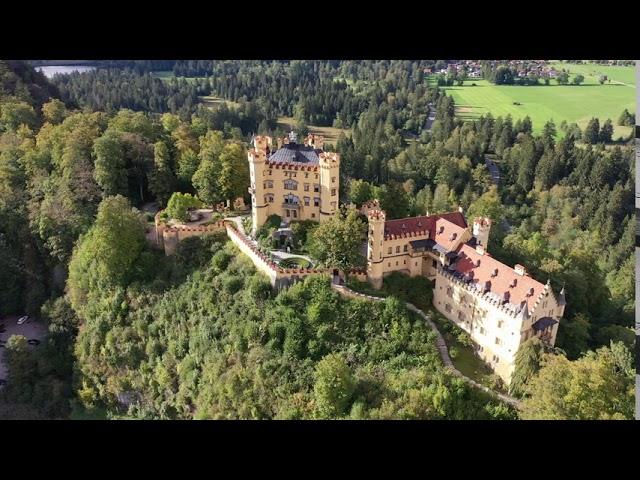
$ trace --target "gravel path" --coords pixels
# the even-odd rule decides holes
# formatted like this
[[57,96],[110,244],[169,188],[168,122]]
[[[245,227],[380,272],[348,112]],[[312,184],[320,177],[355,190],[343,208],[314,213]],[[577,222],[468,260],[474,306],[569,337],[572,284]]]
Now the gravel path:
[[[497,397],[501,400],[517,408],[520,406],[520,401],[513,397],[494,391],[470,378],[461,373],[454,365],[449,354],[445,339],[430,317],[411,303],[405,302],[408,309],[416,313],[422,317],[429,326],[437,334],[436,345],[442,360],[446,368],[450,370],[453,374],[457,376],[473,386]],[[332,282],[332,287],[341,294],[348,297],[359,297],[368,299],[374,301],[384,301],[385,299],[381,297],[377,297],[356,292],[344,286]]]

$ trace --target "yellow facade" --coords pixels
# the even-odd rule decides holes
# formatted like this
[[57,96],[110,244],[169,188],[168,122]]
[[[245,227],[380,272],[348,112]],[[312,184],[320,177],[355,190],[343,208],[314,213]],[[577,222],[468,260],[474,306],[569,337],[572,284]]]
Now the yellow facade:
[[[555,344],[559,323],[564,313],[564,290],[557,297],[548,283],[545,287],[529,277],[523,267],[517,266],[513,269],[498,262],[485,254],[491,223],[488,218],[476,218],[468,228],[460,213],[386,221],[386,213],[378,208],[371,208],[368,212],[369,226],[367,260],[367,279],[376,288],[381,288],[385,276],[397,271],[413,276],[423,276],[434,281],[433,306],[448,319],[467,332],[475,343],[477,353],[505,383],[509,384],[514,369],[515,355],[522,343],[536,334],[551,346]],[[491,261],[491,271],[498,266],[494,280],[494,292],[481,290],[453,274],[449,267],[461,251],[470,254],[470,248],[473,253],[473,261],[483,258]],[[525,308],[518,309],[500,296],[514,290],[519,278],[521,290],[523,284],[535,286],[530,296],[525,297]],[[548,323],[547,327],[541,329],[539,320]],[[513,303],[521,303],[522,298],[513,299]]]
[[[550,345],[555,344],[559,323],[564,313],[564,302],[554,294],[548,283],[537,301],[533,310],[514,314],[503,308],[501,304],[488,297],[470,289],[465,284],[440,268],[437,272],[433,294],[433,303],[435,308],[448,319],[469,334],[476,345],[476,352],[508,386],[515,367],[515,356],[521,344],[528,339],[537,335]],[[549,328],[548,332],[540,333],[533,330],[532,325],[543,317],[551,317],[559,322]]]
[[[321,137],[310,135],[303,144],[297,145],[289,139],[279,139],[275,151],[272,139],[266,136],[257,136],[254,140],[254,148],[249,151],[248,156],[250,171],[252,206],[253,234],[264,224],[270,215],[279,215],[285,223],[298,220],[324,221],[337,211],[339,195],[339,173],[340,159],[338,153],[322,151],[323,141]],[[278,153],[288,149],[293,157],[302,161],[276,161],[272,159],[283,156]],[[302,155],[295,156],[297,150],[303,151],[309,158]]]

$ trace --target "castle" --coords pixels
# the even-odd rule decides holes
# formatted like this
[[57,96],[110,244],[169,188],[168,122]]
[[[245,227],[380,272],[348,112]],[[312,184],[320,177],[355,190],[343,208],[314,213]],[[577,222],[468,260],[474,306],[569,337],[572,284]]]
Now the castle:
[[315,135],[309,135],[302,144],[298,143],[293,131],[288,137],[278,139],[275,147],[270,136],[254,136],[254,148],[247,153],[250,166],[250,188],[252,211],[252,235],[263,225],[270,215],[279,215],[285,223],[295,220],[313,220],[321,222],[337,212],[339,193],[339,171],[340,159],[337,153],[323,151],[323,137]]
[[[386,221],[385,213],[375,199],[362,206],[361,211],[368,219],[368,234],[366,279],[376,288],[381,288],[385,275],[397,271],[413,276],[423,276],[434,281],[433,306],[448,319],[468,333],[477,346],[478,355],[508,384],[515,366],[515,356],[522,342],[535,335],[550,345],[555,344],[559,322],[564,314],[565,302],[564,289],[556,295],[548,282],[544,285],[532,278],[520,264],[512,268],[491,257],[487,249],[492,220],[485,218],[474,218],[472,227],[468,226],[462,211]],[[300,145],[293,131],[288,137],[277,139],[275,148],[271,136],[256,136],[253,141],[254,147],[249,153],[253,236],[270,215],[279,215],[285,223],[297,220],[313,220],[322,222],[335,213],[338,207],[340,158],[337,153],[323,151],[323,137],[310,135]]]
[[374,287],[380,288],[385,275],[397,270],[412,276],[423,276],[435,281],[433,292],[433,306],[448,319],[467,332],[476,344],[479,355],[508,385],[515,366],[515,356],[522,342],[536,335],[549,345],[555,345],[558,327],[566,305],[564,288],[556,295],[548,282],[544,285],[529,276],[523,266],[510,267],[493,258],[487,251],[491,222],[489,218],[475,218],[470,229],[461,211],[450,213],[386,221],[385,211],[372,207],[368,212],[369,227],[367,257],[367,278]]

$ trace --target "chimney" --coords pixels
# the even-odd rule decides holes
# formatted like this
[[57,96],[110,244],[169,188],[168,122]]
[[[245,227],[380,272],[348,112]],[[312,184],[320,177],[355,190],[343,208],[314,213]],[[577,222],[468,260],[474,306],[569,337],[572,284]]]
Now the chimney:
[[480,255],[484,255],[485,252],[484,247],[484,246],[478,243],[477,245],[476,243],[476,253],[478,253]]
[[518,275],[523,276],[526,274],[526,268],[519,264],[516,264],[514,268],[515,271]]

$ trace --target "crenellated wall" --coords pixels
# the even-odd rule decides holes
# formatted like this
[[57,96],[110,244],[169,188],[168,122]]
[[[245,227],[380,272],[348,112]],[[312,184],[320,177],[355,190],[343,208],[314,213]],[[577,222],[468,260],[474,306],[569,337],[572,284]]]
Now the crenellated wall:
[[[238,247],[241,252],[249,257],[257,269],[269,278],[272,286],[279,289],[289,285],[310,275],[332,275],[332,269],[326,268],[282,268],[269,256],[260,251],[254,242],[246,235],[237,229],[235,222],[227,220],[223,220],[206,226],[195,226],[191,227],[183,226],[174,227],[168,226],[160,220],[160,211],[156,216],[156,241],[159,247],[164,247],[166,256],[175,254],[179,242],[192,236],[199,236],[224,229],[232,242]],[[344,273],[361,281],[366,281],[367,274],[365,269],[353,269]]]

